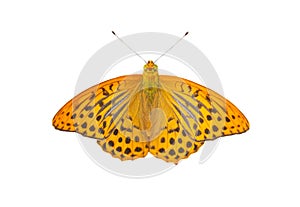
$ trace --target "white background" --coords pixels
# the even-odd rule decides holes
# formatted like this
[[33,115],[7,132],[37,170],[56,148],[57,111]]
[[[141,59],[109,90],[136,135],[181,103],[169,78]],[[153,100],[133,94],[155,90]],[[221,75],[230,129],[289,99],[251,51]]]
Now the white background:
[[[299,125],[299,58],[300,52],[299,1],[269,1],[263,0],[241,1],[169,1],[127,1],[49,1],[0,1],[0,33],[1,103],[0,186],[0,206],[156,206],[252,206],[256,205],[299,206],[300,180],[299,176],[300,138],[298,133]],[[220,77],[226,96],[242,110],[251,123],[250,131],[241,135],[223,138],[213,156],[203,164],[198,164],[197,154],[182,162],[175,168],[159,176],[146,179],[130,179],[116,176],[105,171],[93,163],[82,150],[74,134],[57,131],[51,125],[52,116],[73,95],[78,75],[89,58],[101,47],[114,39],[111,33],[112,28],[121,36],[141,32],[164,32],[180,36],[187,30],[191,34],[185,38],[198,47],[211,61]]]

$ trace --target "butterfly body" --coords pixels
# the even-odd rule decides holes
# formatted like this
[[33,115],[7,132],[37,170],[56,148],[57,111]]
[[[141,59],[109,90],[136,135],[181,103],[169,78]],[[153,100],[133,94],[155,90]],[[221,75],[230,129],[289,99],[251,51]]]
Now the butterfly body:
[[142,85],[142,89],[144,93],[144,94],[147,98],[146,102],[150,103],[152,104],[155,98],[154,96],[156,95],[159,87],[159,77],[157,65],[154,64],[153,61],[148,61],[146,65],[144,67]]
[[88,137],[95,138],[103,150],[122,160],[132,160],[144,157],[150,152],[154,156],[169,162],[177,163],[197,151],[206,141],[213,140],[219,137],[242,133],[249,129],[249,123],[246,118],[233,104],[217,93],[203,86],[185,79],[173,76],[159,75],[157,66],[151,61],[147,61],[142,75],[132,75],[119,77],[103,82],[88,89],[77,95],[58,111],[53,120],[53,126],[57,129],[68,131],[74,131]]

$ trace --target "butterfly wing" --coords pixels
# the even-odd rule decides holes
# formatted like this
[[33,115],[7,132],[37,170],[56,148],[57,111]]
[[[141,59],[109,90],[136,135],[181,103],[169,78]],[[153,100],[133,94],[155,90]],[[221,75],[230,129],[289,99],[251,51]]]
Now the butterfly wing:
[[229,101],[217,93],[205,87],[185,79],[180,78],[173,76],[166,76],[162,75],[160,78],[161,87],[158,95],[160,100],[160,104],[159,108],[163,109],[168,121],[158,137],[150,142],[150,153],[157,157],[167,161],[176,163],[181,159],[187,158],[191,154],[195,152],[203,145],[204,141],[211,140],[224,136],[246,132],[249,128],[249,123],[240,110]]
[[103,82],[88,89],[76,96],[57,112],[53,119],[53,126],[57,129],[67,131],[75,131],[85,136],[97,139],[97,143],[107,152],[118,158],[125,160],[143,157],[150,151],[153,155],[166,161],[176,163],[180,160],[186,158],[200,148],[206,140],[212,140],[222,136],[230,135],[244,132],[249,129],[249,123],[244,115],[230,102],[215,92],[203,86],[184,79],[172,76],[160,76],[160,85],[153,101],[157,103],[157,110],[147,111],[147,98],[143,94],[141,85],[142,81],[142,75],[133,75],[120,77]]
[[148,152],[147,143],[137,139],[142,136],[139,130],[134,130],[134,126],[139,126],[138,114],[138,110],[140,103],[140,97],[135,97],[139,90],[142,79],[142,75],[131,75],[119,77],[103,82],[88,89],[77,95],[61,108],[53,118],[53,126],[57,129],[65,131],[74,131],[83,135],[84,136],[97,139],[97,143],[102,147],[104,151],[111,153],[115,157],[119,158],[123,160],[130,159],[134,159],[145,156]]

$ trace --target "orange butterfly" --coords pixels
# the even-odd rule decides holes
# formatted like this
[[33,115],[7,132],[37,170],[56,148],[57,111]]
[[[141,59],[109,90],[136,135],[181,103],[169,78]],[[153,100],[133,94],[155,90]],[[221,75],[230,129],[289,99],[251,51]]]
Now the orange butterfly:
[[242,133],[249,129],[249,122],[239,109],[219,94],[203,86],[188,80],[174,76],[159,75],[157,65],[152,61],[147,61],[142,75],[131,75],[114,78],[91,87],[76,96],[63,106],[53,118],[53,126],[58,130],[77,132],[84,136],[97,139],[97,143],[107,152],[113,156],[122,160],[132,160],[146,156],[149,152],[156,157],[176,164],[181,160],[198,151],[205,141],[212,140],[224,136]]

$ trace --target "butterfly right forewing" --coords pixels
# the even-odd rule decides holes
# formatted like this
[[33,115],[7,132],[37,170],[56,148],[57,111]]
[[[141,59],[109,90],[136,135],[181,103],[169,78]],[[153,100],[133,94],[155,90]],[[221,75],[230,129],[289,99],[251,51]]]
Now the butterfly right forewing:
[[[212,140],[223,136],[243,133],[249,129],[249,122],[242,112],[228,100],[214,91],[191,81],[185,79],[172,76],[161,76],[160,79],[163,89],[168,92],[171,102],[176,106],[187,113],[193,118],[189,128],[189,130],[199,130],[202,132],[202,136],[197,136],[197,140]],[[197,123],[198,127],[192,125]]]

